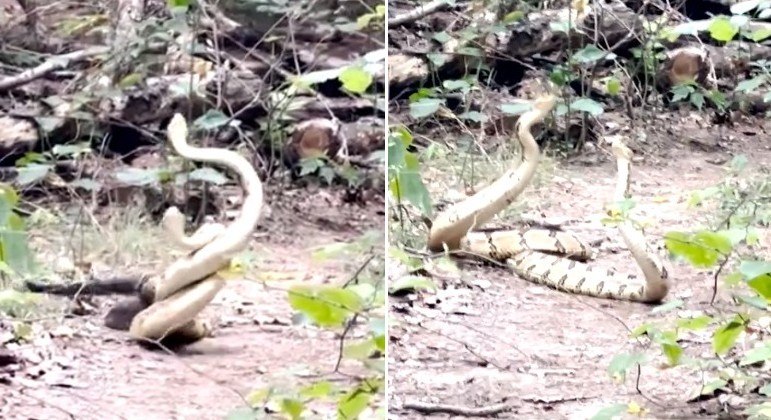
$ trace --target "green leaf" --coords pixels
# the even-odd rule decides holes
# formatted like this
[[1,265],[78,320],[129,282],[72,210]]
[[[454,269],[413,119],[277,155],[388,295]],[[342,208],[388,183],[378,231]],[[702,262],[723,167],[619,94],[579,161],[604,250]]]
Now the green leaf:
[[130,167],[119,169],[114,174],[115,178],[119,181],[127,185],[136,186],[142,186],[151,185],[159,182],[158,170],[152,169],[145,169]]
[[622,379],[626,377],[626,372],[630,369],[645,361],[645,355],[641,353],[622,353],[614,356],[608,368],[608,373],[614,377],[618,377]]
[[734,36],[738,33],[738,29],[734,27],[729,20],[721,17],[713,19],[713,20],[708,29],[711,37],[718,41],[727,42],[734,38]]
[[88,142],[80,142],[82,143],[63,145],[56,145],[50,150],[54,156],[69,156],[73,157],[85,154],[90,153],[92,149],[91,148]]
[[305,406],[303,402],[295,399],[289,398],[281,398],[280,410],[281,412],[290,416],[292,420],[298,420],[302,418],[302,414],[305,409]]
[[321,167],[325,166],[323,159],[316,157],[307,157],[302,159],[299,163],[300,167],[300,176],[306,176],[314,173],[320,169]]
[[614,405],[603,408],[593,415],[589,420],[612,420],[620,416],[625,412],[627,408],[627,404],[614,404]]
[[385,334],[380,334],[380,335],[373,336],[372,341],[376,349],[383,353],[386,351],[386,339]]
[[196,128],[202,130],[214,130],[219,128],[228,124],[231,119],[221,111],[214,109],[210,109],[203,115],[202,115],[195,120],[192,125]]
[[370,73],[357,66],[351,66],[342,71],[342,72],[338,78],[343,85],[344,88],[349,91],[358,94],[362,94],[372,85],[373,77]]
[[597,116],[604,112],[603,106],[599,103],[595,101],[590,98],[579,98],[571,103],[570,108],[575,110],[589,113],[590,115]]
[[705,100],[703,94],[699,92],[695,92],[690,95],[690,100],[691,104],[695,106],[698,110],[702,110]]
[[299,391],[299,395],[305,398],[314,399],[330,396],[329,395],[333,392],[335,388],[331,382],[325,381],[321,381],[310,384],[304,387]]
[[393,131],[389,132],[387,153],[389,170],[391,168],[398,168],[404,166],[404,157],[407,152],[407,148],[412,140],[411,135],[402,126],[399,132]]
[[502,22],[502,23],[507,24],[513,23],[519,21],[525,17],[525,13],[523,11],[517,10],[513,10],[515,11],[510,12],[503,17]]
[[372,340],[364,340],[360,341],[351,343],[346,343],[344,348],[343,355],[347,358],[362,361],[366,360],[377,350],[375,345]]
[[467,81],[463,80],[445,80],[442,84],[443,86],[448,92],[459,91],[466,93],[470,90],[471,86]]
[[694,92],[696,91],[693,86],[686,84],[680,84],[672,87],[671,91],[673,95],[672,101],[675,102],[680,101],[686,98]]
[[760,42],[770,37],[771,37],[771,29],[765,27],[756,30],[752,32],[749,36],[750,39],[755,42]]
[[311,255],[312,259],[317,262],[321,262],[346,255],[358,248],[354,243],[344,242],[337,242],[320,246],[314,248]]
[[436,41],[441,44],[443,44],[450,41],[454,39],[454,38],[444,31],[442,31],[433,34],[432,38]]
[[365,390],[357,387],[341,397],[338,403],[338,420],[355,420],[367,407],[371,398],[371,394]]
[[728,101],[726,97],[723,93],[715,89],[713,89],[707,92],[707,98],[720,110],[725,110],[728,105]]
[[758,89],[765,81],[764,75],[759,75],[749,79],[744,80],[738,83],[734,90],[740,92],[749,93],[747,92],[752,92]]
[[399,278],[395,281],[390,283],[389,293],[395,293],[406,290],[413,290],[417,291],[422,290],[429,290],[436,291],[436,286],[431,279],[423,276],[410,275]]
[[0,230],[0,249],[2,252],[2,260],[17,274],[25,274],[32,270],[34,262],[28,244],[25,222],[17,213],[10,213],[6,221],[7,225]]
[[739,364],[741,366],[745,366],[750,365],[761,362],[771,361],[771,342],[765,342],[763,346],[756,347],[746,352],[743,357]]
[[739,272],[747,279],[747,284],[761,296],[767,300],[771,301],[771,262],[761,261],[742,261],[739,267]]
[[327,165],[323,165],[323,166],[319,168],[319,177],[325,181],[327,185],[331,185],[334,180],[336,175],[334,170],[329,166]]
[[257,419],[257,411],[249,407],[239,407],[228,412],[225,418],[227,420],[253,420]]
[[419,174],[415,171],[403,170],[399,170],[394,175],[389,183],[389,188],[393,195],[401,201],[406,200],[420,209],[423,215],[430,216],[432,210],[431,205],[430,195],[423,182]]
[[682,300],[677,299],[658,306],[651,310],[651,314],[668,312],[672,310],[677,309],[682,307],[684,303]]
[[769,309],[769,302],[764,298],[757,296],[747,296],[739,295],[734,297],[740,302],[749,306],[757,308],[763,310]]
[[668,250],[675,256],[682,258],[691,263],[694,267],[701,268],[711,267],[717,263],[721,256],[726,255],[732,250],[731,240],[725,234],[704,230],[691,234],[680,232],[668,232],[665,236],[665,244]]
[[730,10],[732,14],[739,15],[744,14],[756,8],[760,4],[762,0],[748,0],[744,1],[738,2],[730,6]]
[[600,49],[593,44],[589,44],[580,50],[576,51],[572,58],[579,63],[592,63],[597,61],[605,57],[608,53]]
[[640,337],[644,335],[653,335],[657,330],[653,324],[645,323],[635,328],[630,332],[630,336],[634,338]]
[[187,175],[190,180],[201,181],[211,183],[215,185],[222,185],[226,184],[228,180],[226,176],[222,173],[212,168],[208,167],[199,168],[194,170]]
[[463,113],[459,115],[459,118],[477,123],[481,123],[488,120],[488,116],[478,111],[469,111]]
[[448,60],[448,56],[444,54],[440,53],[430,53],[426,54],[426,56],[431,63],[437,68],[443,66]]
[[532,104],[525,102],[516,103],[504,104],[499,105],[499,108],[504,114],[513,116],[520,115],[532,109]]
[[745,321],[737,315],[734,319],[721,326],[715,333],[713,337],[713,349],[718,355],[722,355],[729,351],[734,345],[736,341],[745,328]]
[[655,342],[662,346],[662,352],[667,358],[670,365],[674,366],[678,364],[684,351],[677,341],[677,334],[673,331],[665,331],[654,335],[653,340]]
[[0,182],[0,226],[6,225],[9,217],[12,213],[13,209],[16,205],[18,201],[18,196],[16,192],[10,185]]
[[48,173],[53,169],[53,165],[43,164],[30,164],[17,170],[17,176],[16,181],[19,185],[24,186],[36,183],[45,178]]
[[700,395],[712,395],[716,390],[721,389],[725,389],[726,385],[728,384],[727,381],[721,379],[717,379],[703,385],[700,391]]
[[128,88],[138,84],[142,81],[143,77],[143,73],[134,72],[136,73],[131,73],[122,78],[118,83],[118,87],[123,88]]
[[771,275],[767,274],[765,275],[759,276],[752,279],[747,282],[748,286],[758,293],[758,295],[771,302]]
[[367,283],[359,283],[347,287],[347,290],[350,290],[357,294],[363,302],[368,302],[372,300],[375,295],[377,291],[375,287],[371,284]]
[[619,94],[621,89],[621,85],[620,80],[614,77],[607,80],[606,88],[609,94],[615,96]]
[[711,317],[706,315],[702,315],[697,317],[684,319],[678,319],[676,324],[679,328],[687,330],[699,330],[704,328],[715,320]]
[[428,98],[423,98],[415,102],[410,102],[410,114],[413,118],[418,119],[427,117],[434,114],[439,108],[439,107],[445,103],[444,99]]
[[[551,31],[556,32],[561,32],[567,34],[571,31],[571,26],[569,22],[567,21],[555,22],[553,21],[549,23],[549,27]],[[572,29],[575,30],[575,26],[573,26]]]
[[294,287],[289,290],[289,302],[292,308],[300,312],[312,321],[322,327],[329,327],[342,326],[353,313],[361,310],[363,305],[358,295],[350,290],[331,286],[306,286],[302,285]]
[[771,416],[771,402],[764,402],[762,403],[753,405],[747,408],[742,414],[749,415],[748,420],[768,420]]
[[77,189],[79,188],[88,191],[97,191],[103,187],[102,183],[98,181],[94,180],[90,178],[81,178],[70,182],[70,187]]

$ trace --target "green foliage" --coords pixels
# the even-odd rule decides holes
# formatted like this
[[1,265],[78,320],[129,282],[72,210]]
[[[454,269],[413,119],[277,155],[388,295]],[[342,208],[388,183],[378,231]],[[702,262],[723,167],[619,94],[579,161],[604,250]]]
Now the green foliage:
[[400,205],[405,200],[418,208],[425,216],[430,216],[432,207],[429,193],[421,179],[419,159],[417,154],[409,150],[412,140],[412,135],[403,127],[398,127],[388,131],[388,165],[389,191]]
[[665,235],[665,244],[668,250],[674,255],[684,259],[694,266],[701,268],[708,268],[714,266],[718,262],[720,258],[728,255],[732,249],[732,243],[725,233],[721,232],[713,232],[706,230],[702,230],[694,233],[674,232],[670,232]]
[[733,24],[730,20],[724,17],[714,18],[708,28],[709,33],[712,38],[718,41],[727,42],[733,39],[739,31],[739,28]]
[[300,170],[299,175],[302,177],[316,176],[322,180],[328,185],[332,185],[335,181],[340,180],[344,182],[349,187],[355,187],[361,185],[363,179],[358,171],[347,162],[339,163],[320,153],[318,156],[312,156],[301,159],[299,163]]
[[355,94],[364,94],[373,82],[373,78],[372,74],[366,71],[360,66],[350,66],[341,72],[338,78],[342,84],[344,89]]
[[382,28],[385,19],[386,9],[385,5],[377,5],[374,11],[370,13],[366,13],[357,18],[356,24],[358,29],[364,29],[370,27]]
[[8,184],[0,183],[0,276],[4,278],[9,275],[17,276],[29,273],[33,267],[33,260],[27,244],[26,226],[23,219],[16,213],[19,197],[15,190]]
[[[309,409],[313,403],[332,403],[336,405],[337,418],[343,420],[359,418],[365,411],[375,414],[376,418],[385,418],[384,408],[377,406],[384,404],[385,376],[386,325],[382,310],[385,305],[384,272],[382,249],[383,231],[365,233],[357,241],[335,243],[316,248],[312,254],[314,261],[336,260],[347,261],[365,259],[363,265],[349,268],[356,271],[352,279],[341,285],[300,285],[292,287],[288,292],[288,301],[297,314],[294,318],[296,323],[302,323],[334,331],[339,334],[341,342],[340,358],[358,363],[369,373],[347,388],[324,380],[311,382],[287,389],[268,388],[255,390],[246,398],[253,409],[232,411],[228,419],[255,419],[255,408],[266,407],[290,419],[306,419],[315,418]],[[341,367],[338,361],[335,372]]]
[[[754,255],[753,248],[758,242],[755,225],[768,225],[768,180],[754,176],[739,178],[747,165],[747,158],[737,155],[726,168],[727,178],[718,185],[693,193],[689,204],[696,209],[711,208],[714,212],[714,227],[695,229],[690,232],[676,231],[667,233],[664,238],[666,248],[673,257],[689,264],[694,268],[716,270],[723,276],[723,283],[737,290],[733,308],[709,314],[688,310],[686,302],[674,299],[650,311],[656,314],[674,314],[674,319],[640,325],[633,330],[632,336],[640,340],[645,335],[658,347],[670,366],[686,363],[707,371],[718,370],[719,377],[706,380],[699,391],[699,395],[710,395],[719,390],[723,392],[747,392],[742,384],[757,384],[757,376],[752,370],[771,360],[771,343],[766,339],[745,350],[748,339],[742,339],[743,346],[736,345],[740,338],[753,336],[768,337],[771,333],[766,324],[756,323],[756,319],[766,315],[771,301],[771,263]],[[623,378],[630,368],[646,362],[640,354],[620,354],[611,361],[608,373],[617,378]],[[707,333],[711,338],[713,356],[686,355],[687,348],[679,344],[693,334],[702,337]],[[748,407],[747,413],[759,413],[768,408],[762,404]],[[726,359],[736,361],[732,364],[744,370],[725,370]]]

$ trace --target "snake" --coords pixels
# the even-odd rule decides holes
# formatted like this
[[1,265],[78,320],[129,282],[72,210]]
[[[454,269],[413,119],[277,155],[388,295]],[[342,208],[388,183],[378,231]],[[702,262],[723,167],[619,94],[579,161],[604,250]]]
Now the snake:
[[181,156],[190,160],[222,165],[239,175],[245,195],[240,213],[229,226],[217,223],[204,223],[191,235],[185,235],[185,216],[177,207],[171,206],[164,212],[161,225],[167,237],[178,247],[187,252],[185,256],[173,262],[160,274],[140,278],[120,276],[109,279],[60,285],[30,280],[25,281],[26,288],[33,293],[46,293],[65,296],[122,294],[130,296],[119,301],[105,315],[105,325],[109,328],[128,332],[131,337],[145,343],[160,342],[168,347],[189,344],[210,335],[212,327],[206,322],[196,318],[225,285],[225,279],[217,273],[229,268],[233,257],[246,248],[259,221],[264,199],[262,184],[252,165],[238,153],[223,149],[191,146],[187,141],[188,133],[187,123],[181,114],[175,114],[167,126],[167,137],[174,150]]
[[[642,274],[627,275],[612,269],[591,265],[587,262],[593,255],[591,247],[569,232],[546,229],[533,229],[523,232],[511,230],[497,231],[483,231],[479,228],[513,202],[524,190],[533,178],[540,159],[540,149],[531,132],[532,125],[541,122],[557,104],[557,95],[547,88],[546,92],[532,100],[530,109],[520,115],[516,125],[516,137],[522,148],[521,158],[512,160],[512,165],[499,178],[473,195],[450,206],[436,216],[429,230],[427,248],[434,252],[459,251],[503,262],[516,274],[526,280],[565,292],[601,298],[649,303],[661,302],[668,292],[668,273],[662,262],[650,248],[643,233],[627,218],[616,225],[620,234]],[[622,202],[630,195],[632,151],[623,142],[620,136],[608,137],[617,165],[617,177],[613,200]]]
[[224,166],[239,175],[245,195],[240,213],[228,226],[217,223],[204,223],[190,236],[184,234],[185,217],[176,206],[169,207],[163,215],[162,225],[166,233],[175,244],[190,253],[170,264],[161,274],[146,278],[139,288],[139,297],[146,307],[137,313],[130,322],[129,331],[131,337],[138,340],[161,340],[170,336],[181,336],[193,342],[210,334],[211,328],[208,323],[196,317],[214,298],[225,285],[225,279],[217,273],[229,267],[233,257],[246,248],[259,221],[263,202],[263,190],[261,180],[248,160],[236,152],[224,149],[192,146],[187,142],[188,128],[184,117],[177,113],[172,118],[167,127],[167,137],[174,150],[185,159]]

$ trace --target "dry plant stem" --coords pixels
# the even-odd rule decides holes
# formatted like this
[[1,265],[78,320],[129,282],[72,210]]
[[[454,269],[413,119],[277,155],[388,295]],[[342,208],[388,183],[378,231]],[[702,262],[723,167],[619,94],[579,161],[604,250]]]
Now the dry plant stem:
[[434,414],[441,413],[459,416],[472,417],[491,417],[514,409],[513,405],[505,403],[491,405],[483,407],[468,407],[445,404],[437,404],[414,401],[408,401],[403,405],[403,409],[417,411],[424,414]]
[[110,52],[110,48],[105,46],[99,46],[77,51],[52,57],[45,62],[36,67],[27,70],[17,75],[7,77],[0,79],[0,92],[18,87],[43,77],[55,71],[66,69],[74,62],[82,61],[96,56],[106,54]]
[[414,21],[437,11],[447,6],[448,6],[447,0],[434,0],[410,11],[398,16],[389,19],[387,23],[389,28],[405,24]]

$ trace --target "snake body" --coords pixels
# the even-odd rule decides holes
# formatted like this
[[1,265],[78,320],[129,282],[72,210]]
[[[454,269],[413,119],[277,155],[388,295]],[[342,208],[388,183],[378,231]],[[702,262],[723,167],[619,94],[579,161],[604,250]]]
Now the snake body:
[[[517,137],[523,148],[521,163],[505,172],[500,178],[474,195],[448,208],[437,216],[429,233],[428,248],[433,251],[460,250],[505,262],[516,274],[529,281],[567,292],[605,298],[646,302],[659,302],[668,293],[667,272],[655,253],[649,251],[645,238],[628,220],[620,223],[618,229],[637,264],[643,272],[643,276],[621,274],[614,270],[592,266],[584,262],[591,257],[591,248],[570,233],[540,229],[520,233],[515,231],[482,232],[475,231],[510,204],[521,194],[534,176],[540,157],[540,151],[530,131],[532,126],[546,117],[556,104],[556,95],[549,93],[533,100],[532,108],[521,115],[517,123]],[[617,161],[618,176],[614,199],[621,201],[629,194],[630,182],[631,151],[618,137],[612,140],[612,148]]]
[[209,325],[195,318],[224,286],[225,280],[218,276],[217,272],[228,267],[232,258],[246,247],[259,219],[263,201],[262,184],[252,165],[242,156],[235,152],[223,149],[194,147],[187,143],[188,130],[185,119],[177,113],[168,124],[168,139],[177,153],[186,159],[223,165],[239,175],[245,194],[244,202],[239,216],[227,227],[219,224],[204,224],[193,234],[187,237],[184,233],[184,215],[175,207],[169,208],[164,215],[163,225],[167,233],[175,243],[192,253],[172,263],[162,274],[148,278],[140,288],[140,298],[149,306],[134,317],[129,328],[130,335],[136,339],[159,340],[172,335],[183,336],[190,340],[199,339],[209,334]]

